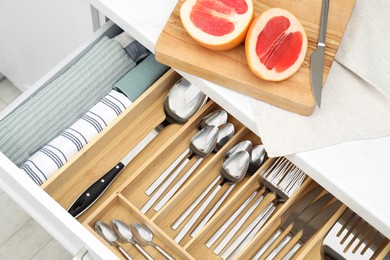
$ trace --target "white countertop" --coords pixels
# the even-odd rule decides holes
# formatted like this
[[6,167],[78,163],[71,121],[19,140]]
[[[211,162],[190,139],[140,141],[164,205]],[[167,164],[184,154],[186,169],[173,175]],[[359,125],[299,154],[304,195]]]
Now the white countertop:
[[[375,139],[354,141],[321,149],[301,153],[289,156],[290,159],[310,175],[310,176],[390,239],[390,137]],[[164,26],[176,4],[177,0],[152,1],[138,0],[88,0],[91,4],[123,29],[129,33],[150,50],[154,50],[154,46]],[[255,123],[254,114],[248,97],[205,80],[179,71],[185,77],[203,91],[213,100],[238,119],[255,133],[259,134]]]

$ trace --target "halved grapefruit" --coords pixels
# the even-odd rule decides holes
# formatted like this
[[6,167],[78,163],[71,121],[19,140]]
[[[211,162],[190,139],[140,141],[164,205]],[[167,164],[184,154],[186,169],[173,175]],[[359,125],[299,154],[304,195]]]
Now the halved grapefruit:
[[245,49],[249,67],[254,74],[263,79],[273,81],[281,81],[293,75],[301,66],[304,60],[308,45],[306,33],[302,25],[296,17],[288,11],[280,8],[272,8],[255,18],[248,31],[245,43]]
[[254,13],[253,3],[252,0],[187,0],[182,5],[180,11],[180,15],[182,23],[185,29],[190,35],[196,41],[201,45],[212,50],[227,50],[235,47],[244,41],[248,29],[253,19]]

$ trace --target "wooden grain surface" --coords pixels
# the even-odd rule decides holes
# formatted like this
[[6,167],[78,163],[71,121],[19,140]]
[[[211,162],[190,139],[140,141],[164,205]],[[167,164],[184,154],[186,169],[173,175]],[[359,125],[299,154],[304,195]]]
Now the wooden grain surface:
[[[315,105],[311,90],[310,73],[310,56],[317,45],[321,12],[322,0],[299,0],[295,1],[281,0],[255,0],[255,17],[270,8],[277,7],[283,8],[291,12],[302,22],[308,37],[308,50],[302,66],[296,74],[286,80],[279,82],[270,82],[257,78],[248,68],[243,44],[229,51],[211,51],[197,44],[185,31],[180,21],[179,10],[184,0],[179,0],[156,44],[155,51],[157,60],[172,67],[200,77],[287,110],[304,115],[310,115],[313,111]],[[355,0],[339,0],[330,2],[325,55],[324,82],[327,76],[353,9]]]

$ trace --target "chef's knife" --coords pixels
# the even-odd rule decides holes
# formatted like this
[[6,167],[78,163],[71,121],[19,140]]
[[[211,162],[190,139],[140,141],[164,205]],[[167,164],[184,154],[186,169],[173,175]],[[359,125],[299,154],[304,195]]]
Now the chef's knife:
[[320,107],[321,103],[322,89],[324,62],[326,35],[327,23],[329,7],[329,0],[323,0],[322,4],[321,19],[320,26],[319,39],[318,44],[316,50],[312,53],[311,58],[310,72],[312,88],[313,95],[315,99],[317,106]]

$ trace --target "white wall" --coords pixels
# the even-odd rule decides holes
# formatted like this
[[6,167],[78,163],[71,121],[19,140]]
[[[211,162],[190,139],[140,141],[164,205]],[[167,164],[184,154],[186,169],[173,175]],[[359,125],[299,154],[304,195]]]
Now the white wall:
[[93,27],[91,9],[90,5],[84,0],[0,0],[0,72],[15,84],[22,91],[26,89],[38,80],[41,76],[59,62],[93,33]]

